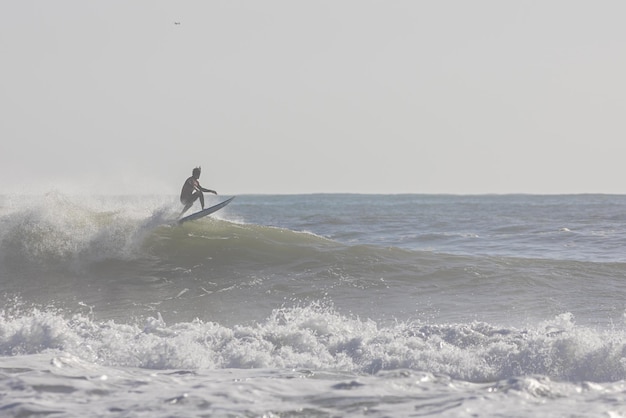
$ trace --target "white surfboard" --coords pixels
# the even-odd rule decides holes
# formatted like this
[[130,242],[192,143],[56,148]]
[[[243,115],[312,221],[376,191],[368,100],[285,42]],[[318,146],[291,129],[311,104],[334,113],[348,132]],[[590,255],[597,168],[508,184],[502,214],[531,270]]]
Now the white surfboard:
[[230,203],[235,197],[234,196],[230,198],[215,205],[192,214],[184,217],[178,220],[178,223],[181,224],[187,221],[196,220],[209,215],[221,209]]

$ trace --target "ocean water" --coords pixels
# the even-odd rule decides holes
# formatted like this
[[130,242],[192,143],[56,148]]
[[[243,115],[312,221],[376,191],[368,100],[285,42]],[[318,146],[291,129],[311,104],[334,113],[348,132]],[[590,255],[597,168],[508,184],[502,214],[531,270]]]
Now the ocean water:
[[[626,417],[626,196],[600,195],[535,196],[531,195],[458,196],[448,195],[243,195],[211,217],[177,226],[174,219],[180,208],[175,196],[116,197],[106,196],[70,196],[55,192],[40,196],[0,196],[0,416],[101,417],[426,417]],[[210,196],[209,204],[226,198]]]

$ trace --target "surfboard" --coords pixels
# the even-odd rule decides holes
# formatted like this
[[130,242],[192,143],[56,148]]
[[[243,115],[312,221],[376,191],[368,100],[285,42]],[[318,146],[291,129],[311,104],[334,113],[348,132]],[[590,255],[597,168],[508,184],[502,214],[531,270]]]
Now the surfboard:
[[178,220],[178,225],[188,221],[196,220],[211,214],[221,209],[230,203],[235,197],[234,196],[230,198],[215,205],[192,214],[184,217]]

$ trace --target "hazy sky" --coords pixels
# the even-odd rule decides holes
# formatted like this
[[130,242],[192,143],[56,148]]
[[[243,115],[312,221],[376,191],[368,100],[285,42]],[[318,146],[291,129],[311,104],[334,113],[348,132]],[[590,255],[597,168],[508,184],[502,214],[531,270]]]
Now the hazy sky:
[[373,193],[626,193],[626,1],[612,1],[435,1],[353,0],[311,1],[5,0],[0,0],[0,193],[38,192],[177,193],[195,165],[203,165],[202,184],[223,194],[344,192]]

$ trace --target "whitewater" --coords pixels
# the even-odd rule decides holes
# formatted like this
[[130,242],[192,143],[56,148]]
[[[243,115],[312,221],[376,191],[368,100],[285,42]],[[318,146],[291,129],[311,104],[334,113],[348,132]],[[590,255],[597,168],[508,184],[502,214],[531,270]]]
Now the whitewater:
[[[101,417],[424,417],[625,417],[626,409],[626,195],[360,195],[356,194],[242,195],[212,216],[177,226],[178,196],[77,196],[54,192],[43,195],[0,195],[0,416]],[[207,207],[230,196],[209,196]]]

